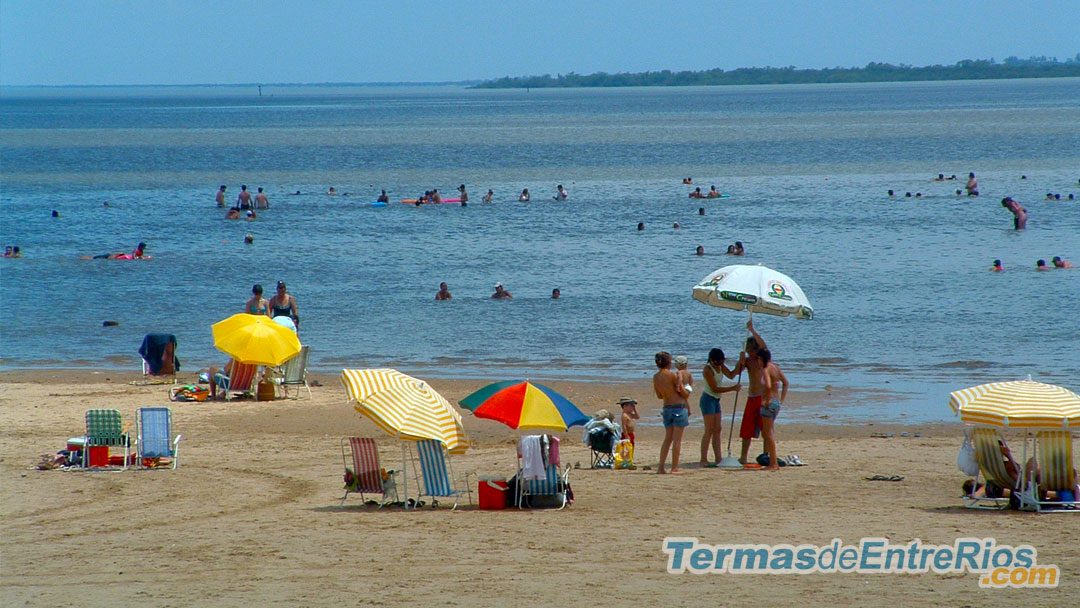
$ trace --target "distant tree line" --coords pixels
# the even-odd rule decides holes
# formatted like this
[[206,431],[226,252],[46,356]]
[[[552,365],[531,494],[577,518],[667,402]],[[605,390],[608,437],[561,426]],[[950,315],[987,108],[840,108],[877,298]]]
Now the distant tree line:
[[742,68],[726,71],[719,68],[701,71],[685,71],[673,72],[669,70],[632,73],[611,73],[599,72],[583,76],[572,72],[567,74],[519,77],[505,77],[476,84],[474,88],[526,88],[726,85],[769,84],[836,83],[901,81],[919,81],[1075,77],[1080,76],[1080,52],[1074,57],[1061,61],[1055,57],[1035,56],[1025,59],[1011,56],[998,63],[995,59],[962,60],[952,65],[934,65],[918,67],[905,64],[896,65],[872,62],[860,68],[799,69],[793,66],[785,67]]

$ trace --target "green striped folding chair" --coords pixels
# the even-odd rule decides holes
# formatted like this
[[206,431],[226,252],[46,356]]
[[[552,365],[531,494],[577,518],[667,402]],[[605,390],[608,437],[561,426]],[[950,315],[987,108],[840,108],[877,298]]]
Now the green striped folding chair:
[[124,447],[124,462],[120,470],[126,470],[130,457],[130,437],[128,433],[129,426],[123,426],[120,412],[115,409],[91,409],[85,414],[86,432],[84,443],[83,468],[90,468],[90,448],[106,447],[106,455],[111,447]]
[[137,409],[136,423],[137,431],[135,444],[137,457],[136,462],[137,467],[143,466],[145,458],[155,460],[164,458],[171,459],[171,469],[175,469],[178,464],[178,444],[181,438],[179,434],[171,439],[172,425],[171,409],[166,407],[146,407]]
[[[1072,451],[1072,433],[1067,430],[1046,430],[1036,433],[1036,458],[1039,468],[1037,478],[1028,482],[1021,498],[1023,506],[1041,512],[1048,511],[1077,513],[1080,506],[1080,496],[1077,496],[1077,482]],[[1047,492],[1054,492],[1057,496],[1057,500],[1047,500]],[[1061,500],[1063,493],[1072,494],[1071,499]]]
[[[985,482],[989,482],[999,487],[1015,491],[1018,486],[1018,479],[1006,469],[1005,459],[1002,449],[1005,441],[995,428],[977,427],[972,430],[972,442],[981,474]],[[969,508],[984,509],[1003,509],[1009,506],[1009,498],[995,498],[984,496],[980,497],[970,496],[965,506]]]
[[452,468],[443,443],[436,440],[421,440],[416,442],[417,453],[420,464],[420,477],[423,483],[422,491],[420,496],[430,496],[433,500],[432,507],[437,506],[437,498],[446,498],[453,497],[455,502],[451,510],[456,509],[461,494],[468,494],[470,506],[472,505],[471,488],[469,484],[470,473],[465,473],[465,490],[458,490],[454,477]]

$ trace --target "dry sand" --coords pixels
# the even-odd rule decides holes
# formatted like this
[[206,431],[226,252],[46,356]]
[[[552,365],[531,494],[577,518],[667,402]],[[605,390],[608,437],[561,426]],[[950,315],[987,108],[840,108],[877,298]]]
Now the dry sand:
[[[351,496],[341,510],[341,436],[376,436],[385,467],[400,468],[401,448],[347,406],[336,376],[318,376],[313,399],[193,403],[169,403],[167,385],[131,386],[132,374],[60,370],[1,372],[0,417],[0,606],[180,606],[507,605],[539,602],[566,605],[722,605],[1075,606],[1080,572],[1080,514],[981,512],[960,508],[959,487],[964,476],[955,468],[961,426],[888,428],[866,424],[804,425],[777,423],[780,454],[798,453],[808,466],[773,473],[696,468],[701,421],[687,430],[683,459],[690,467],[683,476],[659,476],[647,471],[588,470],[589,456],[578,429],[563,434],[563,461],[583,465],[570,474],[577,502],[563,511],[474,510],[370,508]],[[1041,563],[1061,567],[1061,585],[1055,589],[980,590],[977,574],[670,575],[660,543],[667,536],[698,537],[704,543],[827,544],[835,537],[854,545],[863,537],[884,537],[899,545],[915,539],[946,545],[961,537],[995,537],[999,544],[1032,544]],[[39,455],[63,448],[66,438],[81,434],[85,409],[110,406],[132,421],[136,407],[170,405],[182,439],[179,469],[114,473],[34,470]],[[457,473],[512,474],[515,463],[513,443],[520,433],[464,413],[465,425],[478,447],[453,461]],[[551,383],[589,414],[627,394],[646,404],[656,403],[647,384]],[[637,464],[656,466],[662,429],[642,426],[638,434]],[[453,402],[482,385],[480,381],[432,381]],[[826,394],[794,394],[785,407],[795,408],[845,396],[835,391]],[[877,474],[906,476],[903,482],[869,482],[863,478]],[[874,432],[895,432],[893,438],[871,438]],[[642,407],[643,419],[655,418],[655,411]]]

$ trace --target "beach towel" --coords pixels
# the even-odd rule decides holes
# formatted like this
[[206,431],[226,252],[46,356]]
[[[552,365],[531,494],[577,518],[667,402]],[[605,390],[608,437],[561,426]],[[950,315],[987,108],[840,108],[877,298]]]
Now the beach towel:
[[147,364],[151,375],[171,374],[180,369],[180,362],[175,356],[176,339],[174,334],[147,334],[144,339],[138,351]]
[[534,435],[522,437],[520,444],[520,451],[522,456],[524,473],[524,478],[528,480],[544,479],[546,474],[542,450],[541,436]]

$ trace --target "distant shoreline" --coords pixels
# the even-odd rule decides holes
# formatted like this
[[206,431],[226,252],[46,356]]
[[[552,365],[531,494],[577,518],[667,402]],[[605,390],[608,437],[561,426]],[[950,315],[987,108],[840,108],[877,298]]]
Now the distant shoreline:
[[1026,60],[1010,57],[1000,64],[994,60],[964,60],[952,65],[913,66],[871,62],[864,67],[809,69],[789,67],[740,68],[728,71],[718,68],[710,70],[673,72],[669,70],[654,72],[620,73],[612,74],[601,72],[585,75],[573,73],[556,75],[507,77],[483,82],[472,87],[482,89],[527,88],[577,88],[651,86],[714,86],[747,85],[938,81],[1045,78],[1080,77],[1080,53],[1075,57],[1059,63],[1056,58],[1034,57]]

